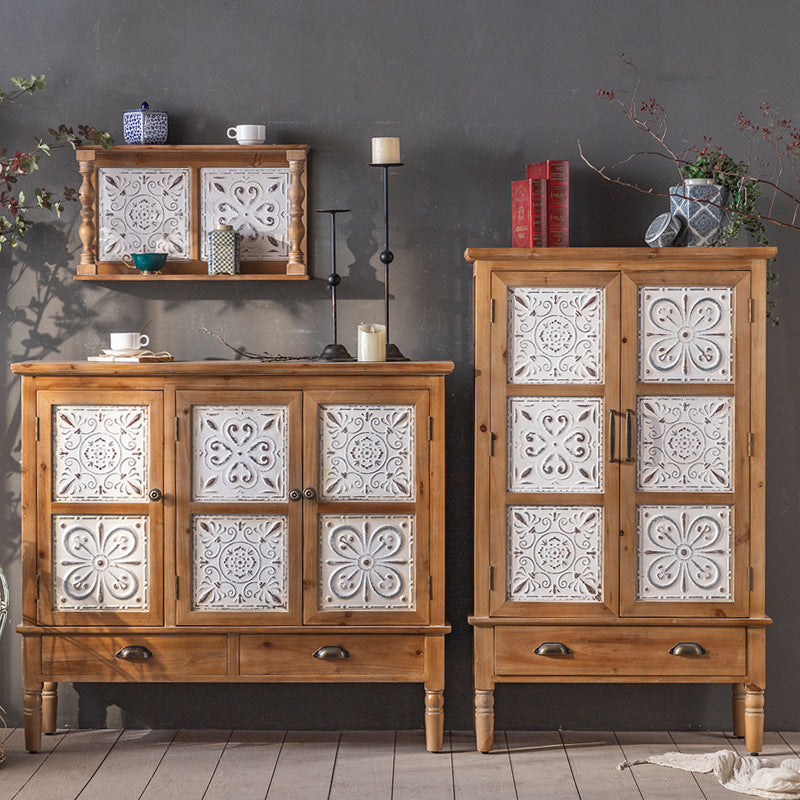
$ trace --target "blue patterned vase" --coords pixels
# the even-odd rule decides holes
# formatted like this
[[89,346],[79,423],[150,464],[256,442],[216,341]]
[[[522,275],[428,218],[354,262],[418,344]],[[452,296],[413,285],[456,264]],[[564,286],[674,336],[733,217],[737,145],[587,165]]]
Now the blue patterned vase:
[[168,112],[150,110],[148,102],[143,102],[140,109],[125,111],[123,115],[123,131],[124,139],[127,144],[152,145],[166,144],[168,132]]
[[729,219],[729,212],[726,207],[728,200],[728,188],[714,183],[712,179],[687,179],[684,184],[675,186],[669,188],[671,214],[682,222],[681,229],[674,242],[674,246],[711,246],[717,242]]

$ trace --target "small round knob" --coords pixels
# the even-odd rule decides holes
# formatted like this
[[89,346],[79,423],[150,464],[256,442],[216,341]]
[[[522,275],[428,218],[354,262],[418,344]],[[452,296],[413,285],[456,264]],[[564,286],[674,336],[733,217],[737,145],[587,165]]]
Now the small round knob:
[[303,497],[307,500],[311,500],[315,499],[316,495],[315,491],[312,487],[308,487],[303,490]]
[[161,490],[157,488],[149,490],[149,499],[153,502],[158,502],[163,498],[163,494]]
[[295,502],[300,500],[302,495],[299,489],[293,489],[289,491],[289,500]]

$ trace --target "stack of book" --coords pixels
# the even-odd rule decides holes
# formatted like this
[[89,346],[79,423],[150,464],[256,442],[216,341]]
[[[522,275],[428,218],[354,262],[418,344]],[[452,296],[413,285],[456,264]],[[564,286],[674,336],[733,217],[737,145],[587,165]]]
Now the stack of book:
[[569,246],[569,162],[564,160],[550,160],[526,165],[526,179],[512,182],[512,247]]

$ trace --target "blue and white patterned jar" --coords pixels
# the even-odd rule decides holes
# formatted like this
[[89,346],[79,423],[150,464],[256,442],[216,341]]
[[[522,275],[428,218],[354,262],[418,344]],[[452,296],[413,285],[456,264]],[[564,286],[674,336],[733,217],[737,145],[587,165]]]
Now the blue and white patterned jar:
[[232,226],[226,225],[220,225],[207,233],[208,274],[212,275],[219,274],[238,274],[240,265],[240,235],[234,231]]
[[164,111],[158,111],[150,110],[148,102],[143,102],[140,109],[125,111],[123,115],[123,131],[124,139],[127,144],[152,145],[166,144],[168,131],[168,113]]
[[686,179],[684,183],[669,188],[671,213],[681,221],[682,227],[674,242],[675,246],[710,246],[716,243],[730,218],[730,213],[727,207],[729,191],[726,187],[714,183],[712,179]]

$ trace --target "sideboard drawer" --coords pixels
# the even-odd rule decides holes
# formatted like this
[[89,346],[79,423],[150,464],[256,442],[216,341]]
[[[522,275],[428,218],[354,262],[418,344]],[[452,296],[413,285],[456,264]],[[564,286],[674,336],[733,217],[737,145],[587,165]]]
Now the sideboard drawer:
[[[625,676],[675,678],[698,676],[744,676],[746,672],[746,630],[741,628],[681,627],[633,627],[498,626],[495,633],[495,666],[497,675],[552,676]],[[545,643],[563,644],[570,652],[535,654],[535,649],[558,650],[555,646],[540,648]],[[678,655],[669,653],[678,643],[687,643]],[[702,651],[692,646],[699,645]]]
[[226,676],[227,670],[227,637],[223,635],[104,635],[80,634],[76,635],[46,635],[42,637],[42,674],[46,680],[95,681],[133,680],[146,682],[192,680],[197,678]]
[[346,634],[333,631],[329,634],[244,635],[240,636],[239,671],[241,676],[277,676],[292,680],[326,681],[331,680],[420,681],[425,679],[424,660],[425,637],[420,635]]

